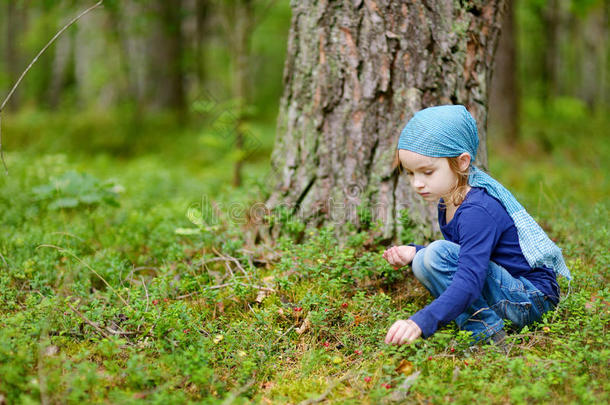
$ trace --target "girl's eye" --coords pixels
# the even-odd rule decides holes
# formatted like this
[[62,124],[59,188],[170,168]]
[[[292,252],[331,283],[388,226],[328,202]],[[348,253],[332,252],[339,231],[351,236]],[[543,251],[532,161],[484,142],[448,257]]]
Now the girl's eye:
[[413,172],[406,172],[406,175],[409,176],[413,176]]
[[432,171],[425,171],[424,174],[426,175],[430,175],[434,172]]

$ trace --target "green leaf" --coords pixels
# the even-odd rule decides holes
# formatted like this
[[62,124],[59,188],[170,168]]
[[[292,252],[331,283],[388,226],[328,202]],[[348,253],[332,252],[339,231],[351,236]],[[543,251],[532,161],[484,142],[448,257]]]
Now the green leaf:
[[176,228],[175,231],[176,234],[181,235],[195,235],[200,233],[201,232],[199,229],[193,228]]
[[80,197],[80,201],[88,205],[99,203],[102,199],[102,195],[95,193],[91,194],[84,195]]
[[78,206],[78,199],[74,198],[60,198],[49,204],[49,209],[71,208]]

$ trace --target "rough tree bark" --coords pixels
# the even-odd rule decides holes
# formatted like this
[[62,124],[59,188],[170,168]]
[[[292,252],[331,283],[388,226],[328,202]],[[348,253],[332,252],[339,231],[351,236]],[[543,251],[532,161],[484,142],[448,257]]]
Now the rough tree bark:
[[478,162],[486,167],[487,157],[485,148],[488,92],[494,53],[500,30],[503,0],[483,1],[399,1],[382,0],[324,1],[304,0],[292,3],[292,17],[284,75],[284,94],[281,101],[276,142],[272,156],[271,194],[266,207],[273,209],[283,204],[310,226],[318,226],[332,222],[337,230],[345,229],[347,222],[363,229],[367,225],[358,214],[358,207],[372,210],[373,220],[382,220],[381,237],[389,239],[395,238],[400,230],[399,217],[401,209],[408,208],[416,221],[433,223],[434,209],[417,200],[409,188],[405,177],[391,167],[400,130],[416,111],[429,106],[443,104],[465,104],[477,121],[481,140]]

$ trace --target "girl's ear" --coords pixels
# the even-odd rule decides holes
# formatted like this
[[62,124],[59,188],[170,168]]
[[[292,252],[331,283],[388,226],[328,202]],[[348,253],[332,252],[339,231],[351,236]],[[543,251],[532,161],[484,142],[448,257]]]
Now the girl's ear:
[[468,153],[464,152],[458,156],[458,163],[461,171],[466,171],[470,165],[471,160],[471,156]]

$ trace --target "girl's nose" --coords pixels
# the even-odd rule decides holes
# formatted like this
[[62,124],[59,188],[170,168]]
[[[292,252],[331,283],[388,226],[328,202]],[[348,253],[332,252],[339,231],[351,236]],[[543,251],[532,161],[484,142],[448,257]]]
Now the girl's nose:
[[418,188],[420,188],[424,186],[423,182],[421,180],[415,179],[413,181],[413,187]]

